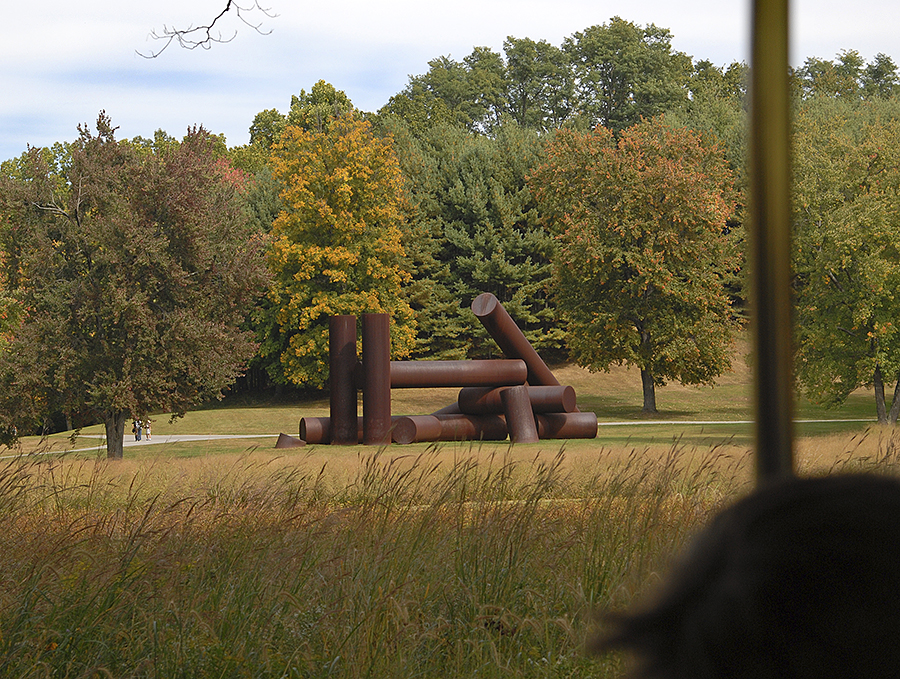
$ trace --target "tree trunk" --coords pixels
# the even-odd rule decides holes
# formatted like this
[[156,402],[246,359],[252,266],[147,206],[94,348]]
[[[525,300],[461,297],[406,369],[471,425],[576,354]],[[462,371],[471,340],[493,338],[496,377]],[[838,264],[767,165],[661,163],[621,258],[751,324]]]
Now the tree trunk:
[[648,370],[641,368],[641,375],[643,394],[643,405],[642,412],[654,414],[658,412],[656,406],[655,389],[655,385],[652,374]]
[[876,364],[873,378],[874,382],[876,405],[877,420],[879,424],[888,424],[885,400],[885,393],[883,377],[880,366]]
[[888,420],[891,425],[896,425],[899,417],[900,417],[900,373],[898,373],[895,387],[892,399],[892,403]]
[[123,411],[105,412],[104,420],[107,444],[107,455],[108,459],[123,459],[123,454],[124,430],[125,429],[126,413]]

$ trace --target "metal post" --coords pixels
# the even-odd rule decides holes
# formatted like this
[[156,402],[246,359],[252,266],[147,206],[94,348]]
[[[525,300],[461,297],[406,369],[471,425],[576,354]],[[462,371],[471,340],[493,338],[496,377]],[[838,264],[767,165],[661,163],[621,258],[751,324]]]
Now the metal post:
[[363,410],[363,443],[367,445],[382,445],[390,443],[391,411],[390,358],[390,330],[388,314],[364,314],[362,318]]
[[750,94],[751,98],[751,219],[750,246],[755,356],[757,482],[762,483],[793,473],[792,330],[790,276],[790,227],[791,215],[790,192],[790,98],[788,74],[788,0],[754,0]]
[[354,372],[357,362],[356,344],[357,332],[357,318],[352,315],[340,315],[329,318],[330,416],[330,427],[331,443],[335,445],[358,445],[357,428],[357,393],[354,381]]
[[526,386],[517,386],[504,389],[501,393],[501,398],[505,411],[510,440],[515,443],[533,443],[539,441],[537,428]]

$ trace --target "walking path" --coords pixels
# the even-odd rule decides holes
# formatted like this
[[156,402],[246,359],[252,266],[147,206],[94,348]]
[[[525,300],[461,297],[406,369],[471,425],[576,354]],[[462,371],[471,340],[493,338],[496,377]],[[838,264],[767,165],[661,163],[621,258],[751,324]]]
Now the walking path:
[[[277,440],[279,434],[217,434],[157,435],[149,440],[143,437],[141,441],[135,441],[131,435],[127,436],[123,443],[124,447],[142,446],[171,443],[199,441],[241,439],[264,439],[271,438]],[[704,426],[713,425],[748,425],[753,424],[753,420],[687,420],[683,421],[663,420],[640,420],[636,421],[598,421],[599,427],[627,426],[668,425]],[[65,453],[91,452],[105,449],[105,435],[82,435],[82,438],[98,438],[98,446],[87,448],[55,450],[35,454],[46,455],[57,455]],[[825,423],[863,423],[867,422],[874,423],[874,419],[809,419],[795,420],[796,423],[806,424]],[[0,456],[0,460],[16,458],[19,454]]]
[[[207,434],[185,435],[157,435],[148,440],[142,437],[140,441],[133,440],[133,436],[127,436],[123,442],[123,447],[144,446],[158,444],[199,441],[237,439],[262,439],[271,438],[277,440],[279,434],[270,434],[237,434],[215,435]],[[39,455],[58,455],[66,453],[92,452],[105,449],[106,435],[98,434],[80,435],[80,438],[95,438],[99,440],[97,446],[86,448],[53,450],[34,454]],[[0,460],[20,457],[20,454],[0,456]]]

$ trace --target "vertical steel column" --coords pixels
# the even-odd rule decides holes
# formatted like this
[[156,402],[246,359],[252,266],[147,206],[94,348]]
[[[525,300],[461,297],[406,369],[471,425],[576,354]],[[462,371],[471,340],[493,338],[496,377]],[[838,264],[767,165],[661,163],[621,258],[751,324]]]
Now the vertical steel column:
[[357,318],[352,315],[340,315],[329,318],[330,418],[330,443],[336,445],[358,445],[357,426],[357,392],[354,380],[354,372],[357,362],[356,344],[357,332]]
[[388,314],[363,314],[362,319],[363,409],[363,443],[367,445],[382,445],[390,443],[391,413],[390,358],[390,330]]
[[751,100],[751,163],[750,193],[751,215],[750,248],[755,355],[756,423],[756,458],[757,482],[762,483],[793,473],[792,326],[790,272],[790,125],[788,0],[753,0],[753,17],[750,96]]
[[534,415],[526,386],[515,386],[504,389],[500,395],[505,411],[510,440],[515,443],[533,443],[539,441],[538,433]]

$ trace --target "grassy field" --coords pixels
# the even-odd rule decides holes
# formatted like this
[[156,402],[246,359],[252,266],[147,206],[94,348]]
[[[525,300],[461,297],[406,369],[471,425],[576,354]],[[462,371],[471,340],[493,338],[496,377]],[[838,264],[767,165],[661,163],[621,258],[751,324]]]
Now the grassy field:
[[[513,446],[494,443],[331,448],[326,446],[273,450],[278,432],[296,434],[300,416],[327,414],[326,401],[207,408],[170,424],[163,414],[154,418],[154,440],[170,434],[245,434],[256,438],[129,446],[122,462],[108,463],[95,426],[71,442],[66,435],[24,440],[21,448],[0,454],[0,677],[618,677],[625,664],[620,656],[588,657],[581,648],[600,611],[625,606],[653,585],[678,550],[713,511],[751,488],[749,389],[745,370],[731,375],[715,388],[664,387],[658,394],[661,413],[651,421],[641,417],[639,379],[627,369],[594,376],[568,366],[557,371],[562,382],[575,385],[581,409],[596,411],[601,423],[598,439]],[[804,474],[861,468],[896,473],[896,436],[871,424],[872,395],[860,392],[840,411],[826,412],[801,402],[799,418],[830,421],[799,425],[798,464]],[[456,399],[454,390],[396,392],[394,413],[429,412]]]

